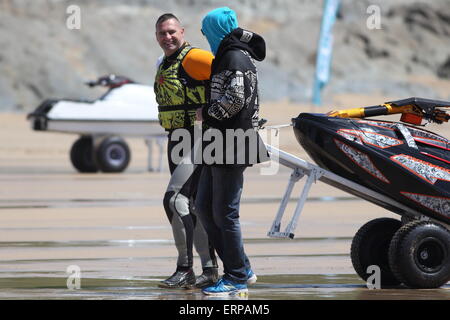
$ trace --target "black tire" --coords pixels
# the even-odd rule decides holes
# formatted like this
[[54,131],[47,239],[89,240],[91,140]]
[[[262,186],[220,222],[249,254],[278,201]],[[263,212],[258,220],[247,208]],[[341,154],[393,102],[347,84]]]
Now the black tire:
[[130,150],[126,142],[121,138],[116,136],[112,136],[104,139],[100,144],[96,151],[96,157],[97,163],[101,171],[110,173],[114,173],[121,172],[125,170],[129,163],[131,158],[130,154]]
[[399,280],[407,286],[413,288],[439,288],[450,280],[450,232],[444,226],[428,221],[414,221],[405,225],[397,231],[391,242],[389,250],[389,260],[392,271]]
[[70,157],[72,164],[79,172],[84,173],[94,173],[98,171],[98,168],[94,160],[93,149],[93,141],[92,137],[88,136],[83,136],[76,140],[72,147],[70,153]]
[[392,272],[389,263],[388,253],[390,244],[393,236],[401,226],[401,221],[390,218],[379,218],[370,221],[361,227],[355,235],[352,242],[351,249],[351,260],[354,268],[358,275],[365,281],[369,278],[371,274],[367,273],[367,268],[372,265],[377,265],[380,269],[380,278],[381,286],[388,286],[399,285],[400,283]]
[[415,218],[404,215],[402,215],[401,220],[402,226],[405,225],[414,221],[417,221],[417,219],[415,219]]

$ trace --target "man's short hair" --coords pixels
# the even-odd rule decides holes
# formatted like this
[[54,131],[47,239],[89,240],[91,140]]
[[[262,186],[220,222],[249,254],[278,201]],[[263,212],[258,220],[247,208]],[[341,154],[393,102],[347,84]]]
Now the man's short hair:
[[161,23],[165,21],[170,19],[174,19],[179,22],[180,22],[179,20],[174,14],[170,13],[166,13],[162,15],[157,19],[157,20],[155,24],[155,28],[156,27]]

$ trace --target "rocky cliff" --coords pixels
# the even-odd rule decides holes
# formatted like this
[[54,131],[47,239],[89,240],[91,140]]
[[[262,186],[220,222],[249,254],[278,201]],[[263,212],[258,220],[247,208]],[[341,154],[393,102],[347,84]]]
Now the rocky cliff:
[[[103,92],[87,88],[82,82],[110,73],[125,75],[139,82],[152,85],[155,61],[162,52],[155,40],[154,25],[156,18],[164,12],[174,12],[185,26],[188,40],[195,46],[209,48],[200,31],[201,20],[204,14],[215,7],[222,6],[224,2],[213,0],[129,0],[0,0],[0,110],[30,111],[42,100],[50,97],[95,98]],[[331,80],[324,91],[324,102],[330,101],[334,95],[341,93],[378,94],[399,98],[415,96],[450,100],[450,0],[423,1],[355,0],[343,0],[334,30],[334,45]],[[308,102],[311,97],[317,44],[323,5],[323,1],[305,0],[230,0],[226,4],[237,12],[240,26],[264,35],[267,45],[267,59],[259,65],[262,101],[285,99],[297,102]],[[367,10],[373,4],[380,10],[380,24],[377,29],[369,27],[373,12]],[[79,28],[72,29],[73,11],[68,10],[70,5],[76,5],[80,11]]]

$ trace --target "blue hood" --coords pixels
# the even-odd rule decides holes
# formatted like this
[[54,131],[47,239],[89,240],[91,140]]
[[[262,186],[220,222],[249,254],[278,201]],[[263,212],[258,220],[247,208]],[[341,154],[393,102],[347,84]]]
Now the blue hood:
[[238,24],[237,17],[234,11],[227,7],[222,7],[213,10],[208,13],[203,19],[202,24],[202,32],[206,37],[211,48],[212,53],[215,55],[219,47],[220,43],[225,36],[231,33],[234,29],[238,28]]

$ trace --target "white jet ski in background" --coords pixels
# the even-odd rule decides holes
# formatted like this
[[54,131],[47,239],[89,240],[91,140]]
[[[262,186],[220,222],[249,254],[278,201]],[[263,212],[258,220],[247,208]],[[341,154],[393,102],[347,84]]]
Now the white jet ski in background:
[[73,165],[79,172],[121,172],[125,170],[131,158],[130,149],[122,136],[143,137],[149,148],[149,170],[153,172],[152,159],[152,146],[155,139],[159,147],[159,165],[157,171],[162,171],[163,146],[166,135],[164,129],[160,126],[158,118],[158,108],[155,98],[153,87],[136,83],[123,76],[108,75],[86,83],[89,87],[102,86],[108,88],[107,92],[98,99],[93,101],[69,99],[48,99],[44,101],[32,112],[26,116],[31,123],[33,130],[69,133],[75,133],[80,135],[73,145],[70,152],[70,158]]

